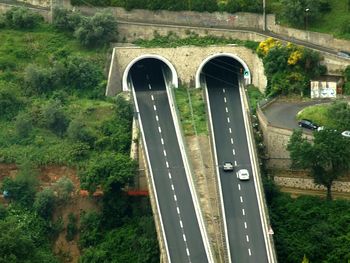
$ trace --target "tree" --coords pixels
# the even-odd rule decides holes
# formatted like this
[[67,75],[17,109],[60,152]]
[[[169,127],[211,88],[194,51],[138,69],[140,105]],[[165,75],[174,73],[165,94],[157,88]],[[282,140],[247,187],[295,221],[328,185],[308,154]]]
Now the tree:
[[15,7],[8,10],[5,14],[5,22],[7,26],[17,28],[34,28],[39,22],[43,20],[43,17],[31,11],[27,8],[21,7]]
[[65,177],[61,177],[58,181],[53,184],[53,188],[57,195],[58,200],[61,201],[66,202],[69,198],[74,190],[74,185],[72,181],[67,177],[63,176]]
[[96,139],[91,129],[90,129],[84,124],[82,120],[78,119],[75,119],[70,122],[67,131],[68,138],[72,140],[73,142],[77,142],[78,141],[86,143],[90,146],[92,147],[93,146]]
[[19,137],[20,138],[24,138],[28,137],[33,128],[33,122],[31,116],[27,113],[21,113],[17,115],[15,125],[16,132]]
[[346,130],[350,129],[350,105],[346,102],[334,102],[330,107],[328,113],[328,118],[331,119],[336,119],[337,121],[337,127],[335,128],[342,130]]
[[16,116],[19,110],[23,107],[24,103],[24,102],[16,88],[12,85],[5,82],[0,81],[0,119],[3,119],[10,120],[15,116]]
[[45,188],[40,192],[37,193],[35,198],[34,205],[34,210],[41,216],[46,219],[50,219],[52,215],[55,204],[55,198],[53,190],[49,188]]
[[282,11],[281,13],[281,17],[293,26],[299,27],[306,26],[306,23],[311,23],[317,19],[320,15],[320,0],[281,0]]
[[25,207],[31,207],[33,204],[36,191],[38,184],[37,172],[32,166],[30,162],[26,162],[22,164],[21,163],[19,171],[15,178],[6,177],[3,182],[2,186],[2,190],[6,190],[9,194],[9,198],[10,198],[21,205]]
[[100,46],[108,43],[111,41],[116,39],[117,33],[117,25],[116,21],[114,17],[111,13],[107,12],[98,12],[94,16],[90,18],[86,17],[81,23],[79,27],[75,30],[74,34],[78,40],[83,46],[92,47]]
[[311,169],[310,170],[316,184],[324,185],[327,189],[327,199],[332,199],[331,189],[333,181],[347,173],[350,168],[350,140],[340,135],[336,130],[325,129],[318,132],[314,132],[314,139],[313,144],[302,137],[302,131],[300,130],[294,131],[287,146],[294,166]]
[[62,105],[60,101],[54,100],[53,100],[43,107],[42,112],[42,120],[44,127],[48,128],[49,129],[57,135],[59,136],[63,136],[69,124],[69,120],[65,113],[65,112]]
[[55,7],[53,10],[53,19],[52,23],[55,28],[72,32],[78,27],[83,19],[82,15],[80,13],[76,12],[72,12],[68,10],[63,8]]
[[31,64],[26,67],[24,75],[24,79],[30,89],[30,91],[41,94],[46,93],[54,89],[54,81],[51,74],[52,73],[50,69],[46,68],[42,68],[37,66],[33,64]]

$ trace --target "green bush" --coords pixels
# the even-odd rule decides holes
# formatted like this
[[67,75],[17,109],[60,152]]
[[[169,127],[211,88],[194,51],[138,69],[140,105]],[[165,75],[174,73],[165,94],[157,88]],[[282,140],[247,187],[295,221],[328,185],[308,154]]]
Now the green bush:
[[20,29],[29,28],[34,28],[39,22],[43,21],[43,17],[31,11],[27,8],[21,7],[14,7],[6,12],[5,15],[5,22],[7,26]]
[[13,84],[8,83],[0,81],[0,119],[4,119],[9,120],[16,116],[19,111],[23,108],[24,104],[24,102],[16,88]]
[[68,10],[63,8],[55,7],[53,11],[53,19],[52,23],[55,28],[62,30],[73,32],[79,26],[83,19],[83,17],[80,13],[76,12],[72,12]]
[[58,181],[53,184],[53,189],[56,191],[58,200],[62,202],[66,202],[70,198],[71,194],[74,190],[74,185],[72,181],[67,177],[61,177]]
[[102,46],[116,39],[117,33],[117,23],[114,17],[111,13],[107,12],[100,12],[91,17],[87,17],[76,29],[74,33],[75,37],[77,38],[81,45],[88,47],[93,47]]
[[27,138],[31,132],[33,128],[33,122],[31,116],[27,113],[21,113],[16,117],[15,126],[16,132],[19,138]]
[[35,199],[34,204],[33,206],[35,211],[41,216],[46,219],[50,219],[52,215],[54,209],[55,203],[55,198],[53,190],[49,188],[44,188],[42,191],[37,193]]
[[79,90],[96,89],[103,78],[103,74],[100,68],[92,61],[84,58],[73,56],[69,56],[64,63],[65,72],[64,79],[64,83],[67,89],[77,89]]
[[67,232],[66,236],[66,240],[68,241],[72,241],[78,232],[77,223],[77,217],[72,213],[71,212],[68,216]]
[[52,74],[52,70],[49,68],[42,68],[36,65],[32,64],[27,66],[25,70],[24,79],[30,89],[28,90],[37,94],[41,94],[46,93],[53,90],[54,88],[54,80]]
[[68,138],[75,142],[79,141],[87,144],[91,147],[93,147],[95,142],[96,138],[91,129],[86,126],[81,119],[75,119],[70,122],[67,131]]
[[61,102],[57,101],[50,101],[48,104],[43,107],[42,112],[42,118],[43,126],[59,136],[63,136],[67,129],[70,121],[68,117],[67,117],[62,105]]

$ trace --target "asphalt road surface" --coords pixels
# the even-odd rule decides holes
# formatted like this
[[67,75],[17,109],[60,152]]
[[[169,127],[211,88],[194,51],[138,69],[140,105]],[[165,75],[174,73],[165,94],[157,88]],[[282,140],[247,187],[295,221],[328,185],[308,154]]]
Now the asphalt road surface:
[[[331,100],[312,100],[314,101],[300,102],[295,102],[277,101],[266,107],[263,111],[268,120],[272,125],[277,126],[283,128],[294,129],[299,128],[296,116],[298,112],[307,107],[310,106],[323,103],[329,103]],[[306,129],[302,129],[305,131],[310,131]]]
[[[235,72],[239,72],[240,64],[234,64],[233,60],[221,57],[210,61],[204,68],[207,86],[217,153],[218,165],[221,166],[226,160],[238,165],[233,172],[224,172],[220,166],[220,177],[224,206],[231,259],[233,263],[261,263],[268,262],[266,247],[262,229],[254,181],[252,174],[251,162],[248,150],[247,140],[243,117],[237,76]],[[241,181],[237,178],[236,173],[240,169],[248,169],[251,177],[249,181]]]
[[197,263],[204,263],[208,261],[197,219],[185,171],[184,166],[177,139],[161,69],[161,61],[146,59],[135,64],[131,70],[131,75],[135,90],[139,111],[149,155],[157,195],[171,262],[176,263],[188,262]]

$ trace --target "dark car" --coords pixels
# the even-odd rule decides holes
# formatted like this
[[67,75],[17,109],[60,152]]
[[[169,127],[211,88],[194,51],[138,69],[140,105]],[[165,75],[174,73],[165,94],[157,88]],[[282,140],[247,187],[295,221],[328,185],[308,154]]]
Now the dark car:
[[234,167],[235,166],[231,163],[233,162],[225,162],[223,165],[223,170],[226,171],[233,171]]
[[302,127],[313,130],[317,130],[319,127],[319,126],[311,121],[306,119],[303,119],[298,122],[299,127]]

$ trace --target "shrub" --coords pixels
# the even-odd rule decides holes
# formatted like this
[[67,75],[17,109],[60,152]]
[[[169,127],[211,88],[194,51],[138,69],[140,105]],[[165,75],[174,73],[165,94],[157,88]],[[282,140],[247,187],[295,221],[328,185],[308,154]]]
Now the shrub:
[[36,187],[38,186],[37,171],[33,169],[30,163],[26,162],[20,166],[19,172],[14,179],[7,177],[4,179],[3,184],[1,189],[8,191],[10,198],[21,205],[27,207],[31,207],[33,204],[34,198],[36,191]]
[[61,104],[62,103],[56,100],[55,100],[53,101],[49,101],[49,102],[42,110],[42,121],[44,126],[59,136],[63,136],[63,135],[66,131],[69,124],[69,120],[65,113]]
[[22,29],[27,28],[34,28],[39,22],[43,20],[43,17],[31,11],[27,8],[21,7],[14,7],[6,12],[5,15],[5,21],[6,25],[10,27]]
[[33,128],[33,123],[32,119],[30,115],[26,113],[20,113],[16,118],[15,127],[17,135],[21,138],[25,138],[28,137],[31,132]]
[[53,83],[52,73],[50,69],[45,68],[41,68],[33,64],[27,66],[25,70],[24,79],[28,86],[30,91],[41,94],[41,93],[45,93],[51,91],[53,88]]
[[16,116],[19,110],[23,107],[24,103],[22,99],[14,86],[8,83],[0,81],[0,119],[4,119],[9,120]]
[[89,129],[80,119],[76,119],[72,121],[71,121],[68,127],[67,132],[68,137],[73,141],[78,141],[87,143],[89,146],[93,146],[96,139],[91,129]]
[[65,70],[65,74],[64,81],[66,87],[68,87],[80,90],[92,89],[97,87],[99,83],[103,78],[103,75],[99,67],[91,61],[80,57],[70,56],[64,63]]
[[78,232],[77,223],[77,217],[72,213],[71,212],[68,216],[67,232],[66,236],[66,240],[68,241],[72,241],[77,233]]
[[111,41],[116,39],[117,33],[117,25],[116,21],[114,17],[111,13],[105,12],[99,12],[101,13],[96,13],[93,17],[85,19],[76,30],[74,34],[78,40],[83,46],[90,47],[101,46],[110,42]]
[[49,188],[46,188],[40,192],[37,193],[35,198],[34,205],[33,205],[36,212],[41,216],[46,219],[50,219],[52,215],[55,204],[55,198],[53,190]]
[[69,198],[74,189],[74,185],[72,181],[68,178],[67,177],[63,177],[53,184],[53,189],[57,192],[57,196],[59,201],[66,202]]
[[52,23],[55,28],[72,32],[79,26],[83,19],[82,15],[80,13],[76,12],[72,12],[66,9],[57,7],[53,9],[53,19]]

